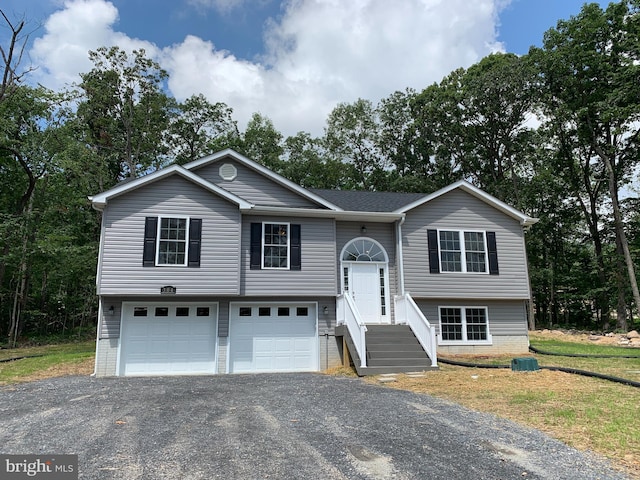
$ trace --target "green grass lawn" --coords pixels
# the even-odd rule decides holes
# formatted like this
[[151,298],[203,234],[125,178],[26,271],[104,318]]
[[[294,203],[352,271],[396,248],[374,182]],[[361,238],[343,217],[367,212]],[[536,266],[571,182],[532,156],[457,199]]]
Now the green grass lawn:
[[[640,349],[634,349],[621,347],[571,342],[554,339],[544,339],[533,337],[530,341],[532,346],[540,350],[551,353],[590,355],[610,355],[618,358],[595,358],[573,357],[535,354],[540,366],[558,366],[589,371],[640,382]],[[626,356],[634,356],[637,358],[623,358]]]
[[31,346],[12,349],[0,349],[0,360],[22,357],[31,357],[0,363],[0,384],[14,383],[33,380],[50,376],[85,373],[93,360],[95,352],[95,341],[79,342],[40,346]]

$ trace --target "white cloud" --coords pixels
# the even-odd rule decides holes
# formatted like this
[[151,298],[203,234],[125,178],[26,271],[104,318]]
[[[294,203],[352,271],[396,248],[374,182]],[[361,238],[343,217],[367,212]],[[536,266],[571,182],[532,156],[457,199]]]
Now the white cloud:
[[30,53],[33,64],[38,66],[34,74],[37,81],[52,89],[57,90],[68,84],[80,81],[79,73],[88,72],[92,67],[88,54],[89,50],[95,50],[99,47],[117,45],[128,51],[143,48],[151,55],[157,55],[158,50],[152,43],[132,38],[122,33],[114,31],[113,26],[118,19],[118,11],[112,3],[102,0],[66,0],[62,10],[57,11],[48,18],[44,25],[44,36],[35,39]]
[[[189,35],[182,42],[160,50],[147,42],[131,38],[113,29],[119,13],[112,4],[103,0],[68,0],[63,8],[46,21],[44,36],[36,40],[32,54],[55,85],[77,79],[77,73],[87,71],[91,68],[85,52],[103,45],[118,45],[126,49],[145,48],[170,74],[169,88],[179,101],[195,93],[203,93],[211,102],[223,101],[233,108],[242,129],[254,111],[270,116],[277,128],[287,135],[304,130],[320,136],[327,116],[338,102],[352,102],[361,97],[376,102],[396,91],[410,87],[421,89],[439,80],[454,69],[471,65],[487,54],[503,48],[496,41],[496,17],[506,0],[405,0],[396,3],[385,0],[289,0],[280,19],[269,24],[265,38],[265,54],[260,62],[251,62],[235,57],[232,52],[217,50],[211,42]],[[204,5],[235,8],[244,0],[189,0]]]

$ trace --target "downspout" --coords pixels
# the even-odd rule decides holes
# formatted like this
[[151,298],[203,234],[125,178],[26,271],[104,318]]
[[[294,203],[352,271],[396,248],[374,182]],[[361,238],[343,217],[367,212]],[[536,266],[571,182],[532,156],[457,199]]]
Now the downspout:
[[398,280],[399,292],[400,296],[405,296],[404,273],[403,259],[402,238],[402,232],[401,227],[405,221],[406,217],[404,215],[397,223],[397,244],[396,248],[397,252],[398,274]]

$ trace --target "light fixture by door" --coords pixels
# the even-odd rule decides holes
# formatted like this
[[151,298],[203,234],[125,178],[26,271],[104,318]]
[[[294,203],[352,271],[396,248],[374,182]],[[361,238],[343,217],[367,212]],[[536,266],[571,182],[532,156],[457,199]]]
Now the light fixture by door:
[[367,229],[365,225],[364,225],[362,226],[361,227],[361,234],[365,235],[367,233]]

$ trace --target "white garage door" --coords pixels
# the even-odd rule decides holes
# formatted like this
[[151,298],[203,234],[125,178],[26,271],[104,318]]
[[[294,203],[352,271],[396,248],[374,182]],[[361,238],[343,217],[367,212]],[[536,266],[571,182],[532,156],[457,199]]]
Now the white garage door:
[[231,304],[230,306],[229,357],[229,372],[234,373],[259,372],[297,372],[318,370],[318,348],[316,304]]
[[185,303],[123,303],[120,350],[120,374],[127,376],[162,375],[207,374],[215,373],[215,355],[217,312],[217,304]]

